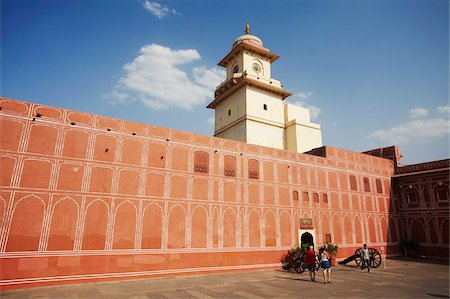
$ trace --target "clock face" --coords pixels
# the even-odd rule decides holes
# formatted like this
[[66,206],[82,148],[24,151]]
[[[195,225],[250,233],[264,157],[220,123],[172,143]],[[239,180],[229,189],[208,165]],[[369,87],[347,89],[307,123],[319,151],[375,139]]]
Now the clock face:
[[257,63],[253,63],[252,68],[254,72],[259,73],[261,72],[261,66]]
[[239,67],[237,64],[235,67],[234,65],[233,72],[234,73],[238,73],[239,71]]

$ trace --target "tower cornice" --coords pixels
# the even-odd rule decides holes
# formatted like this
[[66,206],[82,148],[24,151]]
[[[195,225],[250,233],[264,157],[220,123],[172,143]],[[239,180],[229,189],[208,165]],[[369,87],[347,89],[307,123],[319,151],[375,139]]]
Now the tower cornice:
[[245,86],[253,87],[268,93],[280,96],[282,101],[283,100],[292,94],[290,92],[286,91],[279,87],[270,83],[263,82],[262,80],[248,76],[244,72],[239,74],[234,74],[234,77],[229,80],[224,82],[216,89],[215,94],[215,99],[206,107],[213,109],[221,102],[237,91],[241,88]]
[[261,46],[257,46],[253,43],[250,43],[246,41],[242,41],[242,42],[233,48],[218,64],[219,66],[226,67],[229,62],[233,60],[233,58],[241,52],[245,50],[249,51],[249,52],[258,54],[265,58],[269,59],[270,63],[274,62],[275,61],[279,58],[279,56],[269,51],[270,50]]

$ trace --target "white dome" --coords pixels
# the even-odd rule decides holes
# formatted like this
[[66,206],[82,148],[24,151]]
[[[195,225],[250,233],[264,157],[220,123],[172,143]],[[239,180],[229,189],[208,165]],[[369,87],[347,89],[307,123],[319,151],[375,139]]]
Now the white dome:
[[235,39],[233,43],[232,48],[233,48],[243,42],[254,44],[261,47],[263,46],[263,43],[261,39],[256,36],[248,34],[245,34]]
[[255,45],[261,47],[263,47],[263,43],[260,38],[259,38],[256,36],[250,34],[250,28],[249,24],[246,24],[245,35],[239,36],[238,39],[237,37],[233,43],[232,48],[236,47],[238,45],[243,42]]

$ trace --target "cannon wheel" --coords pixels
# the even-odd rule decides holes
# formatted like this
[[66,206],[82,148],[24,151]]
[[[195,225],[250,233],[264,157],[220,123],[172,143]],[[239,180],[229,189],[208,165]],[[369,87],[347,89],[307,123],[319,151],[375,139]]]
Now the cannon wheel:
[[379,252],[374,248],[369,248],[369,251],[371,255],[370,264],[372,268],[376,268],[380,266],[382,258]]
[[357,266],[361,268],[362,264],[361,255],[361,248],[360,248],[356,250],[354,254],[355,256],[355,261],[357,265]]
[[305,270],[303,266],[303,254],[294,254],[292,259],[292,263],[294,271],[295,271],[300,274],[304,272]]

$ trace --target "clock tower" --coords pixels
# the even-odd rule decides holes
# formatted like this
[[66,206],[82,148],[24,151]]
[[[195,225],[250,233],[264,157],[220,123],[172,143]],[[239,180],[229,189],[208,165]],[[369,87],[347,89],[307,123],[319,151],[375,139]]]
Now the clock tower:
[[[218,65],[226,68],[226,80],[216,88],[214,100],[207,107],[215,110],[215,121],[214,136],[229,139],[275,148],[303,152],[322,145],[320,126],[309,122],[309,109],[289,104],[284,104],[283,100],[292,94],[283,89],[281,82],[271,77],[271,64],[280,57],[263,46],[263,42],[256,36],[250,34],[250,28],[247,23],[245,34],[235,39],[230,52],[220,61]],[[298,142],[298,132],[306,130],[308,131],[304,138],[303,143],[307,141],[305,146]]]

